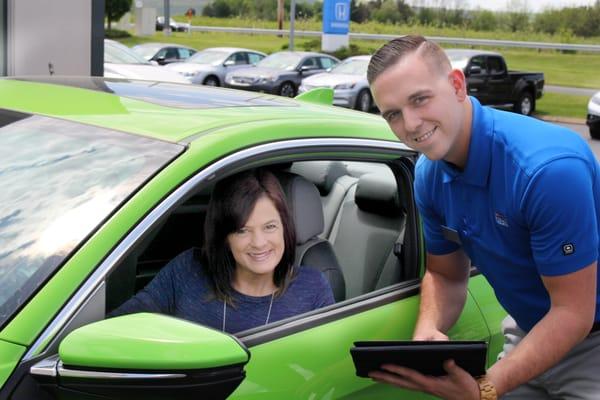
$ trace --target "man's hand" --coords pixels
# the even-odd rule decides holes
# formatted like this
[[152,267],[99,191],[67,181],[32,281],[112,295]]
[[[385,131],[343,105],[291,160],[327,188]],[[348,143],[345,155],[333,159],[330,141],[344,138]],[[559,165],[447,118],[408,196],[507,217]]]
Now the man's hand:
[[421,328],[423,329],[417,328],[413,334],[413,341],[448,341],[449,339],[447,335],[440,331],[436,329],[432,328],[426,329],[428,328]]
[[401,388],[428,393],[446,400],[480,400],[480,394],[479,385],[475,379],[452,360],[446,360],[443,366],[448,375],[437,377],[424,375],[414,370],[395,365],[386,364],[381,367],[384,371],[374,371],[368,374],[371,378],[380,383],[387,383]]

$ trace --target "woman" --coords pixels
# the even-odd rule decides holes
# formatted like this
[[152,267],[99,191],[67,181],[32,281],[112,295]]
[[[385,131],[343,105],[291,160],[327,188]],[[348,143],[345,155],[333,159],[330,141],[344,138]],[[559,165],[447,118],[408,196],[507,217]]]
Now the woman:
[[194,321],[226,332],[235,333],[316,309],[334,303],[331,287],[326,279],[319,271],[305,266],[294,268],[295,246],[295,228],[286,204],[285,197],[276,177],[267,170],[257,169],[238,174],[216,183],[209,205],[204,227],[205,241],[202,251],[189,249],[169,262],[145,288],[113,312],[111,316],[143,311],[163,313]]

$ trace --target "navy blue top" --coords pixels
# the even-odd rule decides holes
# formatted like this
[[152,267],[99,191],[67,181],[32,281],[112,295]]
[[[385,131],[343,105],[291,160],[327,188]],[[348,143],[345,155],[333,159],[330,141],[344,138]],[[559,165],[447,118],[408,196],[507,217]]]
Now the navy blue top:
[[[461,246],[492,286],[501,304],[525,331],[529,331],[550,309],[550,299],[540,276],[557,276],[576,271],[596,261],[599,254],[600,178],[598,162],[586,142],[570,130],[531,118],[482,106],[472,97],[473,110],[472,131],[467,162],[463,172],[444,161],[432,161],[423,156],[417,161],[415,187],[417,205],[423,218],[427,252],[437,255],[453,252]],[[596,321],[600,320],[600,296],[597,296]],[[448,231],[445,238],[443,225],[456,232]]]
[[[195,322],[221,330],[223,325],[223,301],[215,299],[202,267],[194,255],[193,249],[189,249],[177,256],[166,265],[146,287],[111,313],[110,316],[114,316],[139,312],[153,312],[171,315]],[[320,271],[306,266],[299,267],[295,276],[284,293],[273,300],[270,315],[269,310],[271,295],[256,297],[250,296],[237,292],[233,295],[235,307],[227,305],[226,313],[225,330],[231,334],[266,324],[268,314],[270,323],[335,303],[332,290],[327,280]]]

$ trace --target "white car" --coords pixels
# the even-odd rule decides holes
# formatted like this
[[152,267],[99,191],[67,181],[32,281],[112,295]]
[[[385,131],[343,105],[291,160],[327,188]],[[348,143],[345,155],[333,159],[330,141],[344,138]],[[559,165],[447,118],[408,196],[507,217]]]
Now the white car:
[[586,122],[589,128],[590,132],[590,136],[594,139],[600,140],[600,92],[597,92],[590,100],[588,104],[588,111],[587,118]]
[[328,87],[334,89],[334,95],[333,104],[344,107],[357,109],[362,111],[369,112],[374,106],[366,75],[371,56],[359,56],[349,57],[339,64],[335,66],[329,71],[310,76],[302,80],[301,86],[299,88],[299,94],[318,87]]
[[166,68],[180,74],[194,84],[203,84],[209,86],[222,86],[227,73],[239,68],[252,66],[267,56],[259,51],[242,48],[224,47],[216,47],[214,48],[207,48],[198,52],[183,62],[169,64]]
[[142,57],[126,46],[118,42],[108,39],[104,39],[104,76],[110,78],[116,78],[138,80],[147,80],[160,81],[174,83],[190,83],[185,78],[173,71],[168,70],[155,63],[148,62]]

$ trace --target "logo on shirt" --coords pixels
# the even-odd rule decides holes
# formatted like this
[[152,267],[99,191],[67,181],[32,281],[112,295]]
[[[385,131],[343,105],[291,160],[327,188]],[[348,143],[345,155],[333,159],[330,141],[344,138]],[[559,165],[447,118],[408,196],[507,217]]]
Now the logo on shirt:
[[563,253],[565,256],[573,254],[575,251],[574,245],[571,243],[567,243],[562,246],[562,249]]
[[509,226],[507,218],[502,214],[498,212],[495,212],[495,220],[497,224],[508,228]]

